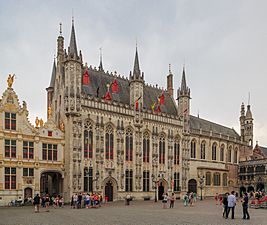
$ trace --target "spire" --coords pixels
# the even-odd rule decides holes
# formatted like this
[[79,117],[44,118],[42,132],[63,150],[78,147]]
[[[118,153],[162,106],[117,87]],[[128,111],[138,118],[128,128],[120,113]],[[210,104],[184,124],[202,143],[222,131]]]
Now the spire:
[[245,107],[243,102],[242,101],[241,108],[241,112],[240,110],[241,116],[245,116]]
[[77,47],[75,34],[74,21],[74,17],[72,17],[72,27],[71,32],[70,43],[68,51],[68,54],[72,56],[70,57],[78,57]]
[[173,75],[171,71],[171,64],[169,64],[169,74],[167,76],[167,89],[170,95],[173,97]]
[[187,90],[186,80],[185,75],[185,67],[183,67],[182,78],[181,87],[181,91],[182,91],[186,92]]
[[138,55],[137,47],[136,45],[136,50],[134,64],[133,74],[136,78],[140,77],[141,73],[140,72],[139,62]]
[[51,79],[49,87],[52,87],[53,88],[55,84],[56,72],[56,67],[55,56],[54,59],[52,71]]
[[246,119],[252,119],[252,113],[250,107],[250,105],[247,105]]
[[102,61],[102,48],[98,49],[100,50],[100,58],[99,71],[104,71]]

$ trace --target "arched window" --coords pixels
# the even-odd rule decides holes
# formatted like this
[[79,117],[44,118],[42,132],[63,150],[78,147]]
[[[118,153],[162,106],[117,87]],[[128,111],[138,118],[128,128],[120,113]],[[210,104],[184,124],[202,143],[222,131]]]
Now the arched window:
[[224,145],[221,145],[220,152],[220,161],[224,161]]
[[113,129],[111,125],[108,125],[106,129],[105,139],[106,147],[106,159],[111,160],[113,159],[113,154],[114,138]]
[[206,185],[209,186],[211,185],[211,173],[210,172],[206,172]]
[[127,129],[126,132],[126,136],[125,147],[126,151],[125,158],[126,156],[125,160],[128,161],[133,161],[133,136],[132,131],[131,129]]
[[220,186],[220,173],[214,173],[213,180],[214,187],[215,186]]
[[232,160],[232,147],[230,146],[227,152],[227,162],[230,162],[231,164]]
[[234,151],[234,163],[237,163],[238,153],[237,147]]
[[180,182],[180,177],[179,173],[175,172],[174,174],[174,178],[173,191],[175,192],[180,191],[180,186],[179,188]]
[[165,162],[165,138],[163,134],[160,136],[159,143],[159,162],[160,164],[164,164]]
[[224,173],[223,176],[223,186],[227,186],[227,173]]
[[128,168],[125,172],[125,191],[133,191],[133,172],[132,170],[128,170]]
[[212,160],[216,160],[217,152],[217,144],[215,143],[213,143],[212,148]]
[[193,140],[191,142],[191,158],[196,158],[196,142],[197,141]]
[[147,162],[148,163],[149,161],[150,147],[150,143],[149,134],[147,132],[144,134],[143,141],[143,162]]
[[206,146],[205,148],[206,144],[204,140],[203,142],[202,140],[201,145],[200,158],[203,159],[205,159],[205,150]]
[[180,145],[179,140],[177,137],[174,141],[174,165],[178,165],[179,163],[180,148]]
[[92,125],[91,123],[87,121],[84,126],[84,158],[93,158],[93,132]]

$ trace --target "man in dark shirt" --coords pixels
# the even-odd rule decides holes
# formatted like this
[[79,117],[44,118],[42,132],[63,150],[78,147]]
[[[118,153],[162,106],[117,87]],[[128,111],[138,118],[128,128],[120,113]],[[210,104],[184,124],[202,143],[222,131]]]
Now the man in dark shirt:
[[39,212],[40,206],[40,197],[38,193],[37,193],[35,197],[34,198],[33,203],[35,207],[35,213]]
[[225,193],[224,197],[223,198],[223,205],[224,209],[223,213],[223,217],[226,218],[228,209],[228,197],[229,193]]
[[244,193],[243,204],[242,202],[243,210],[243,219],[250,219],[250,216],[248,212],[248,194],[246,193]]

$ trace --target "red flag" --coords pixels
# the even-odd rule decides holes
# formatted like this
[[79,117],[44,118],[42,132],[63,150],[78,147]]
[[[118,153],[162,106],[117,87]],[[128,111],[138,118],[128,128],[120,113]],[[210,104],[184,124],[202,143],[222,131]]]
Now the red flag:
[[112,91],[113,93],[117,93],[118,91],[118,83],[116,79],[115,79],[113,83],[112,84]]
[[137,112],[138,111],[139,105],[138,100],[136,100],[135,104],[135,108]]
[[87,69],[86,69],[83,74],[83,85],[88,85],[90,83],[89,78],[89,74]]
[[160,97],[160,104],[164,104],[165,100],[164,91],[162,91],[162,95]]
[[156,110],[155,111],[156,113],[161,112],[160,104],[158,104]]
[[112,98],[110,92],[108,91],[104,97],[105,100],[112,100]]

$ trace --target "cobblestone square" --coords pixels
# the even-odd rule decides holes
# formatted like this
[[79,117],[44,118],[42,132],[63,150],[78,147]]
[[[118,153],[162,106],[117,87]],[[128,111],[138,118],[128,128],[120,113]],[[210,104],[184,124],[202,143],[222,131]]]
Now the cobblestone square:
[[211,200],[198,201],[193,207],[184,207],[181,201],[177,200],[173,209],[162,209],[162,204],[159,202],[155,203],[151,201],[133,201],[130,206],[125,206],[124,202],[117,202],[109,203],[97,209],[71,209],[69,205],[62,209],[54,209],[50,206],[50,212],[45,212],[45,209],[41,208],[40,213],[34,213],[34,208],[29,206],[25,207],[9,208],[5,207],[0,209],[0,224],[3,225],[83,225],[87,224],[106,225],[132,225],[136,224],[140,225],[157,224],[181,224],[185,225],[198,224],[206,225],[211,224],[259,224],[263,225],[266,224],[267,218],[266,210],[262,209],[250,209],[251,220],[243,220],[241,203],[239,201],[236,208],[236,217],[234,220],[222,218],[222,206],[216,204]]

